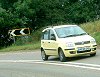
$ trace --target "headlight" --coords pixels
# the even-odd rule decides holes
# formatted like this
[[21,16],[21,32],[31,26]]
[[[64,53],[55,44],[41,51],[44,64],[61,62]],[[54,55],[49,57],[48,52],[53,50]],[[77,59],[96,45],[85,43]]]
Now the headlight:
[[91,44],[96,44],[96,43],[95,39],[91,39]]
[[66,43],[67,45],[67,47],[73,48],[74,47],[74,43],[68,42],[70,43]]

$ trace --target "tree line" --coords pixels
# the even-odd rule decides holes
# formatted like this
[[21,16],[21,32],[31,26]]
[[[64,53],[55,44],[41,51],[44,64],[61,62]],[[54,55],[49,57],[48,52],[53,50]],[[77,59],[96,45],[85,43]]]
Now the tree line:
[[[19,28],[28,27],[35,31],[36,30],[42,27],[50,25],[59,24],[79,24],[83,23],[100,19],[100,0],[0,0],[0,35],[0,40],[2,40],[1,37],[2,35],[6,36],[8,30],[10,29]],[[2,28],[5,31],[2,33]]]

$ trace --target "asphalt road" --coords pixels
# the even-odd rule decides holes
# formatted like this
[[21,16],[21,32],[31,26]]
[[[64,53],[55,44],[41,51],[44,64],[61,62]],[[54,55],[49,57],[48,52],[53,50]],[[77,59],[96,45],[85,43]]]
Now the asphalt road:
[[42,61],[40,54],[40,50],[33,50],[38,52],[29,51],[25,52],[19,52],[21,51],[14,53],[11,52],[7,53],[0,53],[0,77],[100,77],[100,49],[97,49],[97,55],[94,57],[89,57],[89,55],[81,56],[82,57],[71,58],[69,59],[65,62],[60,62],[58,58],[56,57],[50,57],[48,61]]

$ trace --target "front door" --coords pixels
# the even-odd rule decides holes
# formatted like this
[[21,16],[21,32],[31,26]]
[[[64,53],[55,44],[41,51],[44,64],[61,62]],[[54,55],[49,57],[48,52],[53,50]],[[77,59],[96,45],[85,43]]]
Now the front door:
[[52,39],[52,35],[55,35],[53,30],[49,30],[49,34],[48,47],[48,54],[53,55],[58,55],[57,48],[58,50],[58,45],[56,41],[56,37],[54,41],[54,39]]
[[49,55],[58,55],[57,48],[58,48],[58,44],[57,44],[56,40],[52,40],[51,38],[52,36],[50,35],[54,34],[53,30],[49,29],[50,30],[46,30],[43,34],[43,38],[41,42],[41,44],[43,48],[44,49],[46,54]]

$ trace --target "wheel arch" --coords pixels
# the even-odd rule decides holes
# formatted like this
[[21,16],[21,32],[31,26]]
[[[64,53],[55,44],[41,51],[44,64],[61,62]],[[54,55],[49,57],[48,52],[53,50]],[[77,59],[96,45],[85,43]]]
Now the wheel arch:
[[65,62],[66,61],[66,57],[64,53],[62,48],[60,47],[59,46],[58,51],[59,58],[61,62]]

